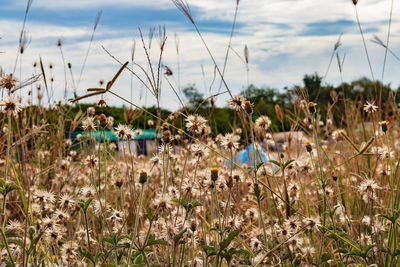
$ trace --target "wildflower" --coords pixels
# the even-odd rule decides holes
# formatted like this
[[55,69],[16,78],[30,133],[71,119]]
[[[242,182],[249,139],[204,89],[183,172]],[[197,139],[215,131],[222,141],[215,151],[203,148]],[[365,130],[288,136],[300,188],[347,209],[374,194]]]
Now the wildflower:
[[106,127],[110,129],[114,128],[113,127],[114,122],[114,118],[112,116],[108,116],[110,117],[107,117]]
[[123,137],[127,140],[131,140],[135,135],[135,133],[129,126],[125,125],[124,126],[124,135]]
[[230,102],[230,106],[235,110],[238,111],[244,108],[244,104],[245,98],[238,96],[234,97],[233,97]]
[[23,229],[22,227],[22,223],[16,220],[11,220],[9,221],[8,222],[8,223],[6,227],[7,230],[11,231],[15,231],[19,230],[18,231]]
[[197,114],[193,114],[195,115],[189,115],[186,119],[186,128],[190,131],[197,134],[201,134],[204,129],[205,129],[207,120],[205,119],[201,116]]
[[63,207],[68,208],[72,208],[74,206],[75,202],[75,200],[70,196],[66,194],[65,194],[61,196],[59,202],[60,206]]
[[54,226],[54,227],[48,229],[45,233],[45,240],[49,243],[56,244],[62,239],[62,235],[61,230],[58,226]]
[[321,224],[320,219],[317,217],[310,217],[303,219],[303,223],[306,228],[307,229],[312,232],[316,230],[318,226],[322,225]]
[[167,210],[172,208],[171,201],[169,196],[165,194],[158,194],[154,200],[153,199],[152,206],[154,209],[158,209],[162,211]]
[[107,125],[107,118],[105,114],[103,113],[99,115],[96,115],[95,118],[99,121],[99,125],[102,127],[106,127]]
[[294,237],[290,239],[288,243],[289,247],[292,251],[294,251],[298,248],[301,248],[303,245],[303,240],[302,238],[298,236],[294,236]]
[[245,213],[245,217],[248,219],[253,222],[257,220],[258,220],[258,212],[256,208],[252,207],[248,209],[247,209]]
[[152,127],[154,125],[154,121],[152,120],[148,120],[147,122],[148,126]]
[[249,245],[252,250],[252,251],[257,252],[263,249],[263,245],[261,241],[258,238],[254,237],[250,239]]
[[166,123],[163,124],[167,126],[165,127],[163,127],[162,138],[163,143],[166,144],[170,143],[173,139],[173,138],[172,134],[168,127],[168,124]]
[[126,129],[124,125],[120,124],[115,128],[115,133],[117,137],[121,138],[125,137],[125,129]]
[[91,132],[95,130],[96,128],[94,121],[94,118],[92,117],[87,117],[82,123],[82,127],[84,131]]
[[55,220],[57,224],[66,224],[70,219],[70,215],[64,211],[59,209],[57,209],[53,215],[53,219]]
[[98,158],[94,155],[88,155],[86,159],[85,158],[85,163],[88,167],[92,168],[96,166],[97,166],[98,162]]
[[360,193],[364,201],[367,202],[374,201],[376,198],[375,190],[380,188],[375,182],[375,181],[371,179],[367,179],[359,185],[358,190]]
[[209,153],[209,150],[206,148],[205,148],[198,144],[193,144],[191,147],[192,155],[199,159],[202,158],[207,157]]
[[267,116],[260,116],[255,122],[255,130],[261,130],[265,131],[268,130],[271,124],[271,121],[269,117]]
[[303,254],[307,257],[313,257],[315,254],[315,248],[310,246],[306,246],[301,249]]
[[114,176],[113,182],[112,180],[113,185],[119,188],[121,188],[122,184],[123,186],[124,181],[122,176],[116,176],[115,178]]
[[8,98],[0,102],[0,106],[2,106],[4,107],[4,111],[5,113],[9,113],[13,115],[15,117],[17,117],[19,112],[22,110],[21,105],[21,104],[10,97],[8,97]]
[[73,262],[78,259],[78,244],[74,241],[68,241],[62,246],[61,251],[62,257],[65,262],[69,263]]
[[221,146],[228,150],[238,150],[239,148],[239,144],[240,136],[236,135],[232,133],[228,133],[228,134],[221,138]]
[[5,75],[1,77],[0,82],[0,87],[3,88],[10,90],[14,87],[15,87],[17,82],[18,82],[18,79],[15,78],[11,72],[9,75]]
[[290,217],[290,218],[284,221],[284,226],[288,229],[294,233],[295,232],[300,228],[300,222],[298,218],[294,217]]
[[375,105],[375,101],[367,101],[363,108],[366,113],[373,113],[377,111],[378,107],[378,106]]
[[123,220],[123,212],[122,212],[118,210],[113,209],[112,213],[111,213],[110,217],[106,218],[110,221],[114,223],[117,222],[122,222]]
[[342,136],[346,134],[346,133],[344,129],[338,129],[332,132],[332,139],[337,142],[341,141],[345,138]]
[[36,202],[40,204],[49,204],[54,203],[55,199],[55,198],[54,194],[48,191],[42,190],[37,190],[33,193],[33,197]]
[[88,114],[93,116],[95,113],[95,108],[93,107],[89,107],[88,106],[87,111]]
[[107,102],[105,98],[103,97],[102,97],[98,99],[96,105],[97,103],[97,106],[101,107],[105,107],[107,106]]

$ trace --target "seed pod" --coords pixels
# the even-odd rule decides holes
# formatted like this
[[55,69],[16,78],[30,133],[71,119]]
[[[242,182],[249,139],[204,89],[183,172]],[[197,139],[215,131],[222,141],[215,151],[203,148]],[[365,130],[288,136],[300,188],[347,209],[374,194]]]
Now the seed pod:
[[282,123],[283,120],[283,114],[281,109],[279,105],[277,103],[275,106],[275,111],[278,118]]
[[106,127],[107,125],[107,118],[105,114],[103,113],[100,115],[96,115],[96,119],[98,120],[101,127]]
[[163,131],[162,134],[162,139],[163,143],[167,144],[171,142],[172,140],[172,135],[170,130],[165,130],[167,131]]

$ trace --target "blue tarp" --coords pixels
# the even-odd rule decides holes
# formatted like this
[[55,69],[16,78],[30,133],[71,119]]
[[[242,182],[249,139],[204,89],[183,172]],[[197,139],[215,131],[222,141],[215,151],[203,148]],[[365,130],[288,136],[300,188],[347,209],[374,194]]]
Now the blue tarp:
[[[241,150],[234,156],[234,162],[239,165],[242,165],[246,163],[250,166],[253,166],[253,145],[251,144],[250,143],[249,147]],[[267,153],[265,153],[261,146],[257,144],[256,153],[257,155],[256,160],[256,164],[260,163],[261,162],[268,163],[269,159],[270,159]],[[227,162],[228,166],[230,164],[230,160],[228,160]]]

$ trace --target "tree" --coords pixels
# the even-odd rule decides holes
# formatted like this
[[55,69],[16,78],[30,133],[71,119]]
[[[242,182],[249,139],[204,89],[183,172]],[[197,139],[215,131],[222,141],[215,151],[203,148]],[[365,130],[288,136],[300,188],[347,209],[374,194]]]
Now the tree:
[[203,103],[204,99],[204,98],[203,94],[200,93],[194,85],[189,85],[189,86],[183,89],[183,92],[185,97],[187,101],[187,106],[190,108],[196,108],[200,105],[206,105],[209,103]]

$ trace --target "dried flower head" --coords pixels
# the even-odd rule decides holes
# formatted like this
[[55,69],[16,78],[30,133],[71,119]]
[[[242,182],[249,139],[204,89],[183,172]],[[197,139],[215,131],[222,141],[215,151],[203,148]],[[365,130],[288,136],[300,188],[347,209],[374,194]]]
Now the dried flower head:
[[197,114],[193,114],[195,115],[189,115],[186,119],[186,128],[193,133],[200,134],[202,133],[206,126],[207,120],[205,119],[201,116]]
[[107,102],[105,98],[103,97],[102,97],[98,99],[96,105],[97,103],[97,106],[101,107],[105,107],[107,106]]
[[377,111],[378,107],[378,106],[375,105],[375,101],[367,101],[363,108],[365,112],[369,113],[373,113]]
[[2,110],[6,113],[9,113],[16,117],[17,117],[19,112],[22,110],[21,105],[20,103],[16,101],[12,98],[10,97],[6,97],[8,98],[0,102],[0,106],[4,106],[4,110]]
[[230,105],[234,110],[238,111],[243,109],[244,108],[244,104],[245,98],[238,96],[234,97],[230,100]]
[[2,76],[0,80],[0,87],[3,88],[10,90],[15,87],[17,82],[18,82],[18,79],[15,78],[11,72],[10,74]]
[[86,118],[82,123],[82,127],[84,131],[91,132],[96,130],[96,127],[94,121],[94,117],[90,117],[90,116]]

